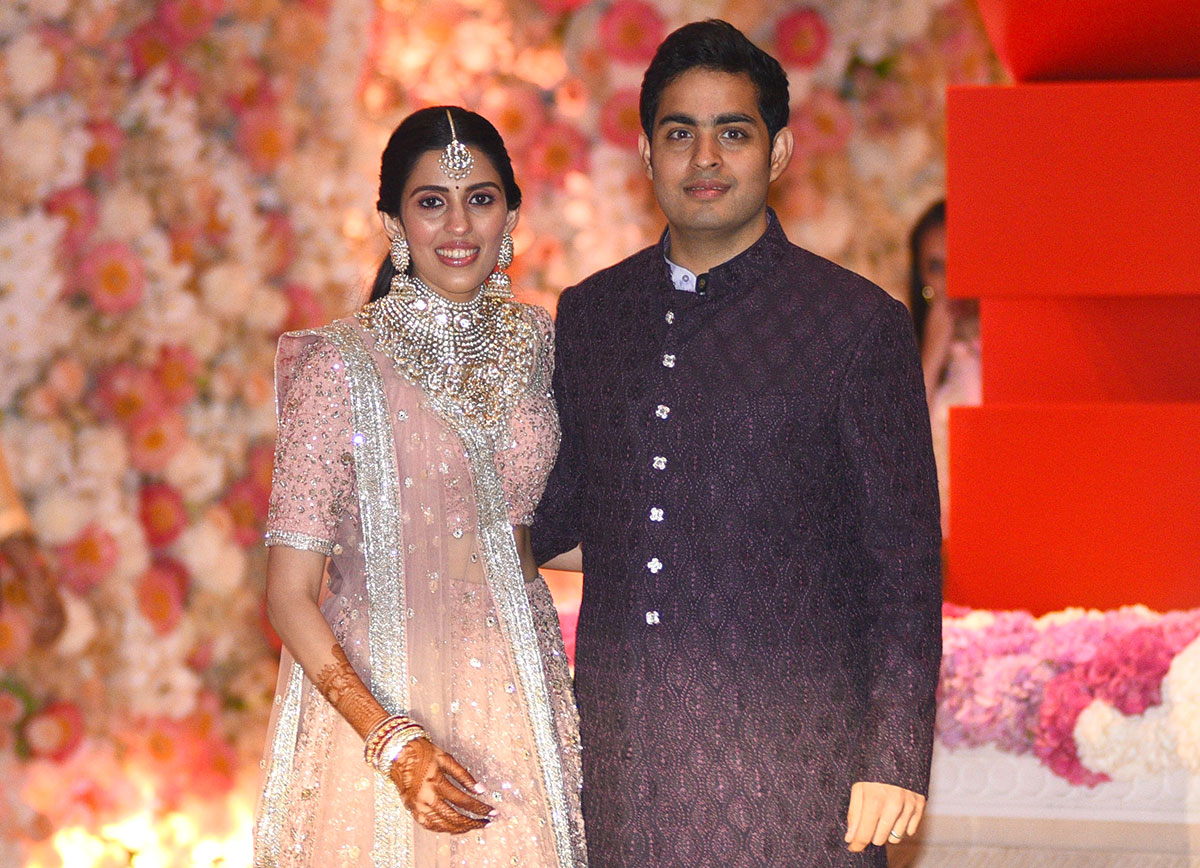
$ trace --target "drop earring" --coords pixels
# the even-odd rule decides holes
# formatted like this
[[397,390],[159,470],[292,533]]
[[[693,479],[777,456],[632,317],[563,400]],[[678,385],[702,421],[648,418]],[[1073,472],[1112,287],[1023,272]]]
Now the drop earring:
[[511,284],[511,278],[506,272],[507,268],[512,265],[514,250],[512,236],[506,231],[502,238],[496,268],[488,277],[486,283],[486,291],[489,296],[500,299],[507,299],[512,297]]
[[405,236],[398,234],[392,238],[389,251],[389,255],[392,263],[398,274],[406,274],[410,263],[410,257],[409,248]]

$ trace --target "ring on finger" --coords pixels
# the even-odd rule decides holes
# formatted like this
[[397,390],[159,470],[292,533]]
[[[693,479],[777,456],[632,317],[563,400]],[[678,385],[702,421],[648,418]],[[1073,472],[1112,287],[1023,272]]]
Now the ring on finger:
[[893,829],[889,832],[888,837],[890,841],[895,842],[899,842],[903,839],[902,836]]

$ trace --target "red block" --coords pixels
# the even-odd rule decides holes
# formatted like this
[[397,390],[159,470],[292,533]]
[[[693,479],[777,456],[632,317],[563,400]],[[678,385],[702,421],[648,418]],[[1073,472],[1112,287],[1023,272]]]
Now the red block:
[[1191,0],[999,0],[978,0],[978,7],[997,54],[1017,81],[1121,79],[1126,78],[1180,78],[1200,76],[1200,3]]
[[952,513],[947,555],[946,600],[983,608],[1024,608],[1040,613],[1072,606],[1110,608],[1139,602],[1159,610],[1200,607],[1200,405],[1182,404],[1042,405],[1015,404],[952,409],[950,439]]
[[1200,81],[1052,84],[950,89],[948,105],[948,287],[952,295],[974,297],[1200,295]]
[[984,400],[989,404],[999,402],[1200,402],[1200,297],[1093,298],[994,298],[981,301]]

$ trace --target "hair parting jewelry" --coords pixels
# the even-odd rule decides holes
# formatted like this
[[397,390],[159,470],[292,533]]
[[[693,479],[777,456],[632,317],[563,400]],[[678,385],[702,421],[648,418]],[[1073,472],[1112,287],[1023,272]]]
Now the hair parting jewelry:
[[446,146],[439,160],[439,167],[446,176],[452,180],[462,180],[469,176],[474,166],[474,158],[469,148],[457,139],[452,115],[449,108],[446,112],[451,132],[451,140]]

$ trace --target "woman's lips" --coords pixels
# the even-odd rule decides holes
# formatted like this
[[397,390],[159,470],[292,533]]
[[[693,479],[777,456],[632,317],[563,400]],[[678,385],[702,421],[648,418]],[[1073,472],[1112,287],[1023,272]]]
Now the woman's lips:
[[476,260],[481,250],[477,247],[440,247],[435,249],[435,253],[440,261],[445,265],[455,268],[468,266]]

